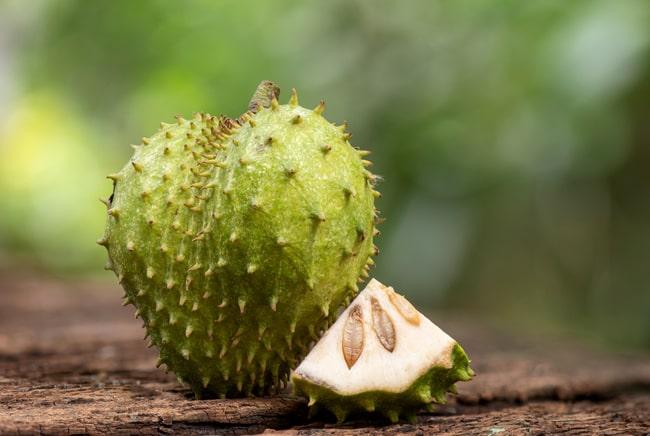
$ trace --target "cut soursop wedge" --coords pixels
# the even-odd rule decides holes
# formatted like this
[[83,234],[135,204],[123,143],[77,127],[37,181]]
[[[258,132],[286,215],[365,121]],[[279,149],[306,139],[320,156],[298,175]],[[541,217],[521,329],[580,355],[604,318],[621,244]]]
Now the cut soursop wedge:
[[309,407],[323,406],[335,414],[340,423],[351,413],[359,411],[380,412],[394,423],[402,416],[412,421],[420,407],[432,408],[432,403],[445,403],[446,392],[455,392],[454,382],[470,380],[474,373],[469,365],[470,361],[459,344],[414,308],[405,298],[373,278],[367,286],[341,315],[292,374],[294,392],[309,398]]

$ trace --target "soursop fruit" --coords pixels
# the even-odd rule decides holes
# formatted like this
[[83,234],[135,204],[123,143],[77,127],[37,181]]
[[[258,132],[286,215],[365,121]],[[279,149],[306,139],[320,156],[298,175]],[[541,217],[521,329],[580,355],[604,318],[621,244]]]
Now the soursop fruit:
[[322,406],[334,413],[340,423],[352,412],[380,412],[395,423],[401,415],[412,421],[421,407],[433,408],[433,402],[444,403],[447,392],[455,392],[455,382],[470,380],[474,373],[469,365],[470,361],[460,345],[413,307],[403,296],[373,278],[367,286],[341,315],[292,374],[292,381],[295,392],[308,398],[311,412]]
[[108,249],[108,268],[114,271],[125,291],[125,304],[134,304],[152,342],[160,350],[160,362],[192,387],[197,397],[261,395],[284,386],[291,371],[343,306],[358,293],[357,283],[364,280],[376,249],[373,243],[377,213],[374,207],[374,176],[368,169],[367,152],[352,147],[345,126],[334,126],[323,117],[323,101],[312,110],[301,107],[294,89],[287,105],[278,104],[279,89],[270,82],[261,82],[246,112],[237,119],[200,113],[189,119],[178,118],[175,124],[162,123],[159,131],[136,146],[132,159],[120,172],[107,176],[114,181],[113,195],[105,202],[109,210],[105,234],[98,242]]

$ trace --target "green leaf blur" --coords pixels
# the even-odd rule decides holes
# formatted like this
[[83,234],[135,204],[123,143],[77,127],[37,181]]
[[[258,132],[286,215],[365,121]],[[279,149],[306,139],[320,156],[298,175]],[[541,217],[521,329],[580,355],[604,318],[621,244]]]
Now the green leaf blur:
[[281,85],[285,102],[292,87],[298,88],[302,104],[311,107],[324,97],[330,121],[349,121],[353,144],[372,150],[373,170],[384,176],[378,205],[385,219],[378,242],[381,251],[374,274],[425,307],[479,314],[508,328],[577,336],[621,348],[650,348],[650,50],[650,2],[643,0],[599,1],[406,1],[369,0],[301,1],[61,1],[57,2],[8,0],[0,3],[0,264],[7,268],[17,265],[57,274],[114,278],[101,270],[106,253],[93,243],[104,227],[105,211],[97,199],[109,195],[111,186],[103,176],[120,168],[132,153],[129,145],[156,131],[159,122],[197,111],[240,115],[259,80],[270,79]]

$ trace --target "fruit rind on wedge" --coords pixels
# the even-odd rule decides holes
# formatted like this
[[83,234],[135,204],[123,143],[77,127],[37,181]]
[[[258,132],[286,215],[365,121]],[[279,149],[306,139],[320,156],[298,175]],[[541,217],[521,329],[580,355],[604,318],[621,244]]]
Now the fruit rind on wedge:
[[454,384],[458,381],[470,380],[474,373],[470,367],[468,357],[460,345],[420,313],[403,297],[390,288],[373,279],[325,334],[291,376],[295,393],[309,398],[309,406],[313,408],[321,406],[329,410],[341,421],[354,412],[380,412],[393,422],[402,417],[412,420],[419,409],[423,407],[431,408],[434,403],[444,403],[448,392],[455,392]]

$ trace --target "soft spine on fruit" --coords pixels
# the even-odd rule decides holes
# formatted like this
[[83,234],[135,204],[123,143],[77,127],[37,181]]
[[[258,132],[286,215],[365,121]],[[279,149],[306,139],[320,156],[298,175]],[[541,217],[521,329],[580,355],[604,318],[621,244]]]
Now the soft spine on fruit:
[[109,256],[107,268],[114,271],[125,290],[124,304],[136,305],[135,316],[143,319],[151,345],[161,350],[158,365],[164,364],[192,388],[197,397],[265,394],[285,386],[290,370],[305,355],[309,347],[333,321],[338,309],[358,293],[357,283],[365,279],[377,249],[373,244],[378,213],[374,206],[376,176],[367,169],[371,162],[364,159],[368,152],[351,147],[345,126],[333,126],[323,118],[324,102],[310,111],[299,106],[295,90],[287,106],[277,103],[278,88],[263,82],[245,113],[237,119],[200,113],[188,120],[178,116],[175,124],[162,123],[158,132],[137,145],[131,161],[119,172],[108,176],[114,183],[113,195],[106,200],[108,219],[105,235],[97,242],[107,248]]
[[354,395],[343,396],[316,384],[303,379],[293,378],[294,392],[307,398],[310,416],[315,414],[320,408],[324,408],[333,413],[339,423],[344,422],[349,415],[358,412],[379,412],[393,423],[397,423],[401,417],[412,423],[416,422],[416,414],[419,409],[423,408],[432,413],[435,409],[435,404],[445,404],[447,400],[447,394],[457,394],[455,383],[459,381],[470,381],[475,374],[470,366],[470,362],[465,352],[460,345],[454,344],[450,350],[452,367],[435,366],[413,382],[409,388],[399,393],[379,391],[369,391]]

